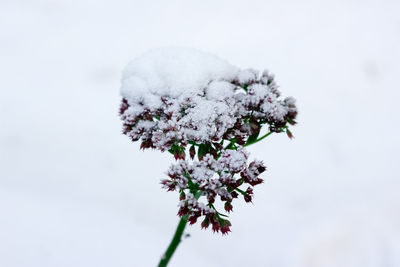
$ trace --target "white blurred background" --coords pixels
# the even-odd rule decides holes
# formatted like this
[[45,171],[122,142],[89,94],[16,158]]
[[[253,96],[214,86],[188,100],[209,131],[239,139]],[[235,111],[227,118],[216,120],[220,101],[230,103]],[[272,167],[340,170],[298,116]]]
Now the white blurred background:
[[198,224],[187,229],[192,236],[184,240],[171,262],[171,266],[212,267],[231,266],[265,267],[400,267],[399,123],[400,29],[400,1],[310,1],[215,1],[53,0],[0,0],[0,267],[62,267],[155,266],[171,238],[177,222],[177,195],[160,189],[159,181],[171,162],[171,156],[157,151],[139,151],[139,145],[121,134],[121,123],[118,117],[120,76],[122,68],[132,59],[150,48],[173,45],[194,47],[214,53],[240,67],[267,68],[275,73],[284,96],[296,96],[300,113],[297,126],[292,128],[296,139],[290,141],[284,134],[275,135],[249,149],[253,157],[264,160],[268,168],[266,183],[256,189],[254,205],[236,204],[231,219],[234,232],[224,237],[200,230]]

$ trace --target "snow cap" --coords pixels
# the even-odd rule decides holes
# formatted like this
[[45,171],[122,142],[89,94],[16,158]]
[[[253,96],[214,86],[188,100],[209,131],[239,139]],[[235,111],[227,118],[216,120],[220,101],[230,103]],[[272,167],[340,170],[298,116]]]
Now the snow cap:
[[[139,101],[144,101],[150,104],[157,99],[151,96],[166,96],[176,98],[182,95],[192,96],[193,95],[204,95],[207,86],[213,81],[231,81],[236,77],[239,70],[238,68],[212,54],[191,48],[171,47],[154,49],[147,52],[130,62],[123,71],[121,91],[121,95],[125,98],[134,102]],[[210,96],[213,98],[217,96],[224,98],[224,94],[230,94],[231,90],[227,86],[221,87],[221,92],[210,92]]]

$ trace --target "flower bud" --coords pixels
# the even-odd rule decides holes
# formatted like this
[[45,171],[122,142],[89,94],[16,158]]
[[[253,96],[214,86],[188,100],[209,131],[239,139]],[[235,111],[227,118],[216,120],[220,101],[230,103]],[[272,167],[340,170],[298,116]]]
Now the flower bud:
[[190,216],[188,220],[191,226],[192,225],[196,223],[199,216],[196,214],[191,216]]
[[163,188],[167,189],[167,191],[175,191],[176,187],[176,185],[173,181],[165,179],[160,182],[161,183]]
[[214,233],[217,232],[221,231],[220,230],[220,225],[218,221],[214,221],[213,223],[212,221],[212,229]]
[[178,210],[177,216],[178,215],[180,217],[181,217],[189,213],[190,211],[188,207],[186,206],[182,207]]
[[260,178],[255,178],[257,179],[253,179],[252,181],[249,181],[249,184],[253,186],[263,183],[264,180]]
[[248,187],[246,191],[246,194],[244,195],[244,199],[248,204],[248,202],[252,202],[253,189],[250,187]]
[[191,159],[193,160],[196,154],[195,148],[194,145],[192,145],[189,150],[189,154]]
[[231,224],[229,220],[220,219],[220,230],[223,235],[228,234],[228,232],[231,232],[230,228]]
[[231,192],[231,194],[232,198],[236,198],[240,195],[235,191]]
[[174,154],[174,156],[175,160],[176,160],[180,159],[185,160],[185,156],[186,156],[184,152],[180,151],[176,151]]
[[244,195],[244,197],[245,202],[249,203],[247,202],[252,202],[252,196],[251,196],[248,194]]
[[210,221],[208,216],[207,215],[203,221],[202,220],[201,227],[203,229],[207,229],[209,227]]
[[154,148],[154,146],[151,140],[146,140],[142,142],[140,148],[140,149],[144,149],[143,150],[147,148]]
[[119,112],[120,116],[121,115],[129,108],[129,105],[127,99],[123,98],[122,101]]
[[230,201],[226,201],[224,205],[224,209],[228,212],[231,212],[233,209],[233,207]]

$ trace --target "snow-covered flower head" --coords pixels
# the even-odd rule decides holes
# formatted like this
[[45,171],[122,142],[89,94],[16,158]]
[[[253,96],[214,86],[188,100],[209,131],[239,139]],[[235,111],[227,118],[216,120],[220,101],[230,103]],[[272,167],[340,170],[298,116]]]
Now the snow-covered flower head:
[[[246,202],[252,201],[253,186],[261,183],[262,179],[257,176],[266,170],[261,161],[247,162],[249,156],[244,147],[257,141],[263,124],[268,126],[270,132],[285,132],[292,137],[287,125],[294,124],[297,113],[294,99],[290,97],[282,99],[273,75],[266,71],[261,73],[252,69],[242,70],[211,54],[188,48],[163,48],[150,51],[132,61],[123,71],[121,94],[123,98],[120,110],[120,115],[123,122],[123,132],[134,141],[141,140],[141,149],[154,148],[163,151],[169,150],[179,161],[171,166],[167,173],[169,178],[162,181],[163,187],[170,191],[176,190],[180,192],[179,216],[188,215],[190,223],[195,223],[200,216],[204,216],[203,229],[212,224],[213,231],[229,232],[230,223],[215,208],[213,204],[217,196],[225,203],[224,207],[227,212],[232,211],[232,200],[242,194]],[[207,205],[199,201],[202,196],[207,197]],[[238,187],[248,183],[248,187],[245,191]],[[186,156],[188,150],[191,161]]]

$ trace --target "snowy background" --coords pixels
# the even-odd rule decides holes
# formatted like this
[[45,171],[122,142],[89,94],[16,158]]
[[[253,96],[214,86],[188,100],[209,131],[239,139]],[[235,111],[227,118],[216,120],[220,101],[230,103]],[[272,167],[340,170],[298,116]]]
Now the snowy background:
[[184,241],[171,262],[171,266],[327,267],[400,267],[399,123],[400,27],[400,1],[394,1],[136,1],[130,0],[98,1],[0,0],[0,267],[155,266],[168,243],[176,226],[177,196],[160,189],[159,180],[171,162],[171,155],[139,150],[139,144],[131,143],[122,133],[118,113],[121,70],[130,60],[151,48],[170,45],[190,46],[214,53],[240,67],[268,68],[275,73],[284,95],[294,95],[297,99],[300,112],[293,142],[283,135],[273,135],[259,145],[249,148],[252,156],[264,160],[267,165],[266,183],[256,189],[254,205],[238,204],[232,216],[233,232],[226,237],[199,230],[199,225],[188,228],[192,236]]

